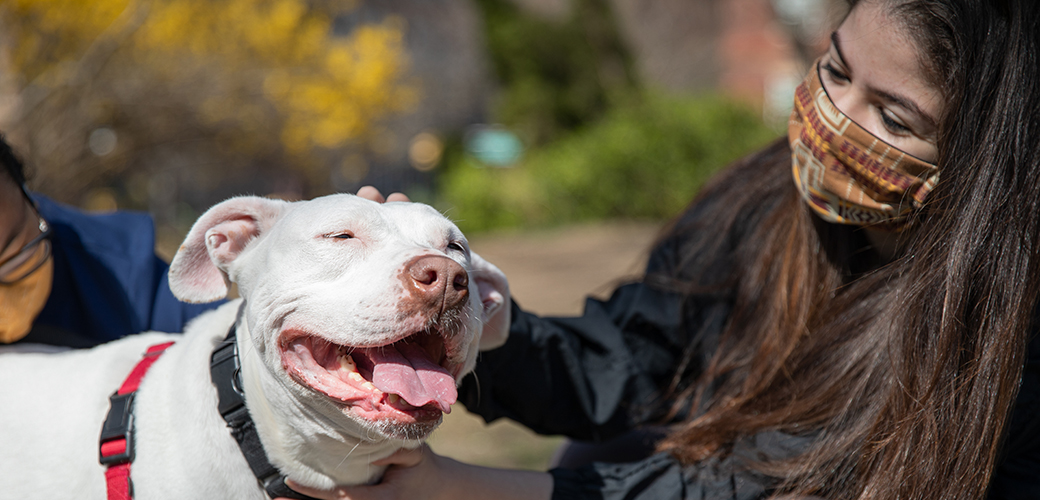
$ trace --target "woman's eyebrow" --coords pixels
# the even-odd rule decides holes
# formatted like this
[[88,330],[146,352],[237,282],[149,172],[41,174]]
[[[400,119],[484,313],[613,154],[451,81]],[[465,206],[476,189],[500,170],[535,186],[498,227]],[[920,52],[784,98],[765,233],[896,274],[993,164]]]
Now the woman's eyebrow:
[[[874,86],[867,86],[868,91],[909,111],[918,115],[932,127],[937,127],[937,120],[932,116],[926,112],[912,100],[906,97],[873,87]],[[833,31],[830,38],[841,64],[847,69],[850,75],[854,73],[849,65],[841,48],[840,38],[838,32]]]
[[841,44],[837,30],[831,33],[830,39],[834,47],[840,61],[843,65],[847,66],[846,60],[843,52],[841,48]]
[[913,101],[906,97],[888,92],[872,87],[868,87],[868,91],[880,97],[908,110],[909,111],[918,115],[929,124],[933,128],[937,127],[937,123],[936,119],[927,113]]

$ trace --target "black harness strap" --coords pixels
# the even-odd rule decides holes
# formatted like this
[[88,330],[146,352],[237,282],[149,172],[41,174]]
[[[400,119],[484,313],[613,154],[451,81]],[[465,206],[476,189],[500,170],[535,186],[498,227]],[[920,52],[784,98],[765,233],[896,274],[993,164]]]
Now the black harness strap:
[[270,463],[264,451],[254,424],[245,405],[244,393],[242,389],[240,367],[237,349],[235,325],[232,325],[227,337],[214,351],[211,360],[211,377],[218,393],[218,409],[260,485],[271,498],[282,497],[306,500],[317,500],[290,489],[284,482],[285,475]]

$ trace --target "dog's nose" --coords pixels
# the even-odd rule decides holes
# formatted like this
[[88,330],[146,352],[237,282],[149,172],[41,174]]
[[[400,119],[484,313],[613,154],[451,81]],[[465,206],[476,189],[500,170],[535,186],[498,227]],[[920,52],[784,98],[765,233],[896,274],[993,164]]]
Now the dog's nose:
[[443,301],[443,311],[460,306],[468,298],[468,274],[462,266],[450,258],[439,256],[425,256],[413,261],[406,271],[416,290],[422,295],[426,302],[434,304]]

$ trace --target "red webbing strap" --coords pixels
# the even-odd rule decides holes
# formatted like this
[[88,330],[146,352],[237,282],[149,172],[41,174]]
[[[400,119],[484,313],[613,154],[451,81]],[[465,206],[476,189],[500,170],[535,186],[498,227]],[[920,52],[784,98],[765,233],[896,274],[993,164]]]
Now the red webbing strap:
[[[125,396],[136,391],[143,377],[152,365],[173,342],[168,342],[149,347],[143,357],[136,365],[113,396],[113,404],[105,423],[102,439],[100,443],[100,455],[103,464],[106,458],[121,455],[125,457],[107,465],[106,474],[108,500],[132,500],[132,490],[130,482],[130,463],[132,455],[132,443],[127,436],[132,431],[131,424],[127,424],[124,433],[111,439],[105,439],[104,432],[117,409],[115,401],[121,399],[116,396]],[[130,422],[130,414],[119,418],[125,422]],[[132,407],[127,403],[126,411],[132,411]]]
[[110,500],[132,500],[130,481],[130,464],[128,462],[109,466],[105,471],[105,475],[107,486],[107,498]]
[[146,373],[163,352],[175,342],[170,342],[154,345],[148,348],[142,358],[127,377],[117,392],[117,394],[125,394],[136,391],[141,381]]

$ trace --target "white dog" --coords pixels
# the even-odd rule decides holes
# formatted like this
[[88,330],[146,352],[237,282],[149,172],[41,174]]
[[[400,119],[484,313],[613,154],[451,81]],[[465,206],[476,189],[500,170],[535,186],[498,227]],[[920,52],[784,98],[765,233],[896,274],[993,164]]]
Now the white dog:
[[204,302],[226,297],[228,281],[237,283],[241,298],[194,320],[183,335],[144,333],[82,351],[0,354],[0,474],[4,479],[0,498],[36,499],[100,499],[106,496],[105,468],[99,464],[99,436],[109,408],[109,399],[150,345],[175,340],[147,373],[134,397],[132,484],[135,499],[263,499],[267,497],[218,409],[217,373],[211,374],[211,357],[230,330],[236,334],[239,373],[229,385],[244,391],[245,403],[270,464],[298,483],[322,489],[377,480],[383,469],[371,464],[402,447],[415,447],[435,428],[456,398],[456,382],[473,368],[478,351],[504,343],[509,320],[508,287],[504,274],[471,251],[457,227],[428,206],[411,203],[379,204],[347,194],[294,203],[253,197],[234,198],[212,207],[196,222],[171,264],[170,286],[181,300]]

